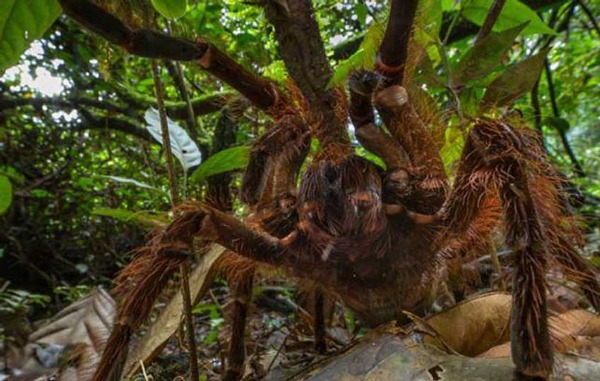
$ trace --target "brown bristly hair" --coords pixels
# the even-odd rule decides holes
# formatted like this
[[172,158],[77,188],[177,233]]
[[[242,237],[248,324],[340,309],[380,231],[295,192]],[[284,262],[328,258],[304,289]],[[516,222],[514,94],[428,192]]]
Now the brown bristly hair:
[[155,233],[146,245],[136,249],[133,261],[122,270],[115,279],[114,296],[122,301],[115,322],[113,329],[105,347],[103,356],[94,376],[94,381],[119,381],[128,352],[128,346],[131,336],[145,321],[149,315],[156,300],[166,287],[170,279],[185,261],[189,260],[193,247],[193,238],[204,215],[198,204],[187,203],[175,209],[176,218],[170,226],[163,232]]

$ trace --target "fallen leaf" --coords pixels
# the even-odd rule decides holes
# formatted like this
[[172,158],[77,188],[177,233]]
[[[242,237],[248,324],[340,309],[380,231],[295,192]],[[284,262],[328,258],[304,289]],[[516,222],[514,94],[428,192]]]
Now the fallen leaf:
[[[86,297],[68,306],[55,315],[48,324],[44,325],[29,336],[28,343],[20,352],[19,364],[12,364],[11,368],[16,369],[21,376],[29,375],[36,377],[55,373],[57,368],[61,367],[61,378],[76,381],[85,381],[90,380],[100,359],[100,355],[110,334],[116,313],[116,304],[110,295],[103,289],[99,288]],[[70,367],[64,368],[66,360],[72,360],[77,368]]]
[[443,343],[433,335],[424,335],[424,342],[442,349],[447,345],[454,351],[466,356],[476,356],[510,339],[510,327],[511,295],[503,293],[493,293],[479,296],[461,303],[449,309],[432,316],[426,320],[427,324],[436,331]]

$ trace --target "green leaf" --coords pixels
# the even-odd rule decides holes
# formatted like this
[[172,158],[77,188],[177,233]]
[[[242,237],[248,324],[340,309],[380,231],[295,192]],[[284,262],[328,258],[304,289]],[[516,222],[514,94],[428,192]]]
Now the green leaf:
[[23,184],[25,181],[25,177],[15,168],[11,166],[5,165],[1,166],[0,167],[0,175],[2,175],[6,176],[14,182],[19,184]]
[[570,129],[570,124],[566,119],[559,117],[548,117],[544,118],[544,124],[555,129],[560,132],[565,133]]
[[460,6],[460,0],[441,0],[441,5],[444,12],[447,12],[458,9]]
[[44,189],[34,189],[29,192],[31,195],[32,196],[36,198],[49,198],[53,196],[54,195],[50,192]]
[[0,0],[0,77],[5,70],[17,63],[21,55],[35,39],[40,38],[61,13],[61,9],[56,0]]
[[8,209],[12,203],[13,195],[12,185],[8,177],[0,174],[0,215],[3,215]]
[[356,4],[354,8],[357,18],[361,25],[364,25],[366,22],[366,18],[368,14],[368,9],[367,7],[364,3],[360,2]]
[[[527,35],[532,34],[558,34],[552,29],[546,25],[532,9],[517,0],[507,0],[503,7],[498,19],[494,25],[493,30],[497,32],[529,22],[528,26],[524,29],[523,33]],[[462,9],[461,14],[470,21],[480,26],[482,25],[494,0],[465,0],[462,5]]]
[[451,73],[451,85],[455,88],[474,81],[483,77],[490,73],[494,68],[500,64],[511,47],[515,39],[526,26],[527,22],[513,28],[510,28],[499,33],[491,33],[479,43],[472,47],[462,56],[454,69]]
[[482,105],[488,105],[505,106],[531,90],[536,82],[543,67],[544,59],[549,50],[545,50],[540,53],[529,58],[509,68],[491,83],[487,88],[482,101]]
[[359,146],[355,147],[355,154],[358,156],[362,157],[379,166],[385,170],[386,166],[382,159],[378,156],[368,151],[363,147],[362,146]]
[[286,79],[288,75],[287,70],[283,61],[281,60],[275,60],[270,64],[263,69],[263,75],[272,79],[278,82],[283,83]]
[[175,19],[181,17],[186,14],[187,6],[187,0],[151,0],[153,7],[163,16],[169,19]]
[[446,168],[449,173],[451,172],[452,166],[460,157],[464,146],[464,133],[456,126],[448,126],[445,131],[445,141],[440,153],[443,160]]
[[190,178],[190,183],[198,183],[209,176],[240,169],[246,168],[248,164],[250,155],[251,147],[247,146],[239,146],[223,150],[211,156],[199,166]]

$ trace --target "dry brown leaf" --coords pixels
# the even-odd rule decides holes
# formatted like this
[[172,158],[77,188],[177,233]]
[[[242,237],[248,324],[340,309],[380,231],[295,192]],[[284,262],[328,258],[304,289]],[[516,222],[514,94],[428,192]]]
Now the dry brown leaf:
[[[108,293],[100,288],[82,299],[70,305],[54,316],[50,322],[31,334],[27,346],[21,350],[21,357],[18,364],[11,365],[23,375],[29,374],[34,375],[49,374],[55,372],[56,368],[48,368],[48,364],[52,362],[56,366],[66,364],[57,364],[59,357],[62,362],[72,362],[76,368],[64,368],[60,380],[86,381],[91,378],[100,358],[101,353],[111,330],[116,313],[116,306],[114,301]],[[50,357],[46,362],[43,357]]]
[[[557,352],[574,354],[591,359],[596,361],[600,361],[600,316],[591,312],[584,310],[571,310],[560,315],[549,318],[549,326],[551,333],[551,337],[554,347]],[[486,358],[511,357],[510,341],[490,349],[477,357]]]
[[426,320],[429,327],[435,330],[437,335],[430,335],[424,336],[424,342],[444,350],[447,346],[454,351],[466,356],[476,356],[510,339],[510,329],[511,295],[503,293],[492,293],[482,295],[458,304],[451,308],[435,315]]
[[[384,334],[378,337],[368,336],[365,340],[348,351],[322,365],[297,375],[292,380],[331,381],[372,381],[387,380],[420,381],[442,380],[447,381],[495,381],[518,380],[514,371],[514,366],[510,358],[471,358],[444,353],[430,346],[417,344],[410,337]],[[574,380],[600,380],[600,363],[579,357],[559,354],[555,363],[559,364],[549,381],[563,381],[570,378]]]
[[[145,364],[149,363],[160,351],[166,342],[177,330],[181,323],[183,315],[183,305],[181,292],[177,292],[169,302],[162,312],[157,320],[149,328],[147,332],[131,351],[127,359],[125,367],[125,373],[131,376],[137,371],[141,361]],[[211,271],[216,260],[225,252],[225,248],[217,244],[213,244],[208,252],[199,259],[199,263],[190,275],[189,281],[190,287],[190,296],[193,302],[198,300],[208,289],[212,285],[214,276],[213,272]]]

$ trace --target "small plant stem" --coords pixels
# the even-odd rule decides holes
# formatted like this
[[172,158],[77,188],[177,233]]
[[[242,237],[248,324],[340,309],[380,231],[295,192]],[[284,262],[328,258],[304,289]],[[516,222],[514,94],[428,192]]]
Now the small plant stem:
[[600,36],[600,28],[597,22],[596,21],[594,16],[592,12],[586,4],[581,0],[575,0],[578,5],[583,11],[592,24],[593,28],[598,35],[599,38]]
[[491,7],[481,28],[476,38],[475,44],[477,45],[479,43],[492,31],[493,27],[497,20],[501,12],[506,0],[494,0]]
[[179,199],[177,187],[177,183],[174,171],[174,165],[173,156],[171,148],[170,136],[168,128],[167,117],[164,104],[164,95],[162,83],[160,79],[159,68],[156,60],[152,60],[152,70],[154,81],[161,126],[162,142],[167,164],[167,170],[170,188],[171,202],[174,208],[179,203]]
[[[566,135],[566,131],[557,128],[557,131],[561,139],[564,148],[573,166],[576,175],[581,178],[586,176],[586,175],[577,158],[570,144]],[[552,77],[552,72],[548,58],[547,57],[544,61],[546,78],[549,92],[553,116],[557,118],[560,117],[560,113],[558,107],[554,85]]]
[[[164,103],[164,93],[158,64],[156,60],[152,60],[152,71],[154,82],[161,127],[161,131],[163,147],[167,164],[167,170],[170,188],[171,202],[174,209],[179,203],[179,198],[172,151],[166,111]],[[180,267],[182,277],[181,288],[182,298],[184,306],[184,311],[190,360],[190,381],[197,381],[199,377],[198,363],[191,310],[191,302],[189,284],[188,262],[186,260]],[[145,10],[145,22],[148,27],[150,20],[147,8]]]
[[182,283],[181,288],[183,304],[184,304],[184,311],[187,339],[189,348],[190,364],[190,380],[195,381],[199,380],[198,358],[197,356],[192,315],[192,306],[189,285],[189,273],[188,262],[186,261],[181,265]]
[[535,127],[538,131],[539,135],[540,144],[544,151],[548,152],[545,142],[542,125],[542,116],[541,109],[539,101],[539,87],[540,79],[539,77],[532,89],[530,96],[531,100],[531,106],[533,110],[534,123]]
[[[159,74],[159,70],[157,62],[153,59],[152,64],[152,68],[159,112],[161,124],[161,129],[164,149],[167,162],[167,169],[170,186],[170,190],[172,205],[175,208],[179,202],[176,178],[175,178],[173,158],[170,142],[170,138],[164,101],[164,94]],[[191,309],[191,303],[189,287],[188,262],[184,262],[181,266],[180,270],[182,275],[181,290],[184,307],[184,311],[190,360],[190,380],[195,381],[199,379],[198,363],[196,349]]]
[[460,16],[461,12],[461,10],[457,10],[453,17],[447,30],[443,40],[442,43],[443,46],[446,46],[450,37],[452,31],[456,24],[456,23]]

